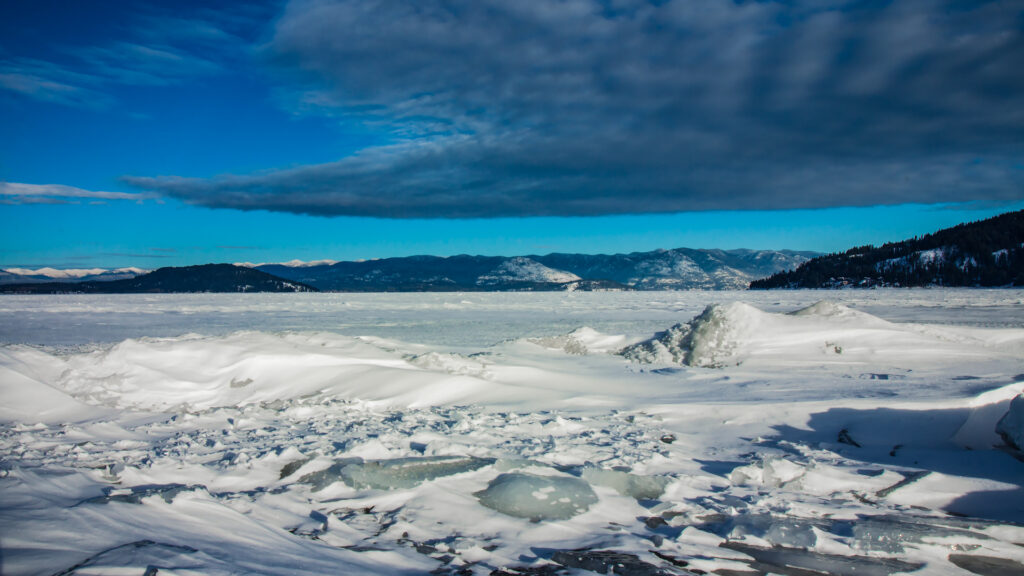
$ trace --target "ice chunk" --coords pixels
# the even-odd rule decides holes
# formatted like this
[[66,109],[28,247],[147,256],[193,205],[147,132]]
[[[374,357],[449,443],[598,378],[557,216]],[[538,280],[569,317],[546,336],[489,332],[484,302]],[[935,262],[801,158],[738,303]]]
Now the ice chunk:
[[774,516],[770,514],[741,514],[732,519],[732,527],[728,535],[730,539],[741,538],[749,535],[761,538],[773,545],[797,548],[812,548],[817,543],[817,537],[813,529],[815,525],[811,522],[789,516]]
[[621,349],[626,339],[624,335],[612,335],[604,334],[588,327],[581,327],[567,334],[557,336],[533,338],[528,338],[527,341],[549,349],[560,350],[573,355],[585,355],[593,353],[613,353]]
[[588,483],[577,478],[558,476],[541,476],[524,473],[504,473],[493,479],[485,490],[475,493],[482,505],[511,516],[531,519],[532,521],[568,519],[585,511],[599,500]]
[[309,474],[300,479],[300,483],[312,483],[314,491],[321,490],[338,480],[356,489],[379,489],[386,490],[411,488],[423,482],[442,477],[478,469],[493,463],[493,459],[457,456],[431,456],[425,457],[404,458],[364,461],[358,458],[339,460],[327,469]]
[[[863,517],[851,523],[850,529],[852,533],[855,547],[867,551],[878,551],[894,554],[904,553],[906,543],[915,544],[924,542],[928,539],[958,539],[961,544],[991,539],[984,533],[949,525],[957,523],[955,518],[898,517],[890,514],[882,516]],[[966,523],[967,528],[977,527]]]
[[806,474],[807,469],[802,465],[783,458],[776,458],[768,457],[760,462],[737,468],[730,473],[730,481],[736,485],[759,485],[771,488],[777,488],[802,477]]
[[657,499],[662,495],[670,479],[662,476],[641,476],[622,471],[603,469],[595,467],[586,467],[582,473],[582,477],[592,485],[602,486],[611,488],[623,495],[632,497],[636,499]]
[[1008,412],[1001,418],[997,424],[996,431],[1009,445],[1020,450],[1024,450],[1024,394],[1020,394],[1011,401]]
[[428,457],[402,458],[354,463],[342,468],[341,477],[346,483],[355,488],[390,489],[410,488],[429,480],[475,470],[493,463],[493,459],[457,456],[434,456]]
[[686,324],[678,324],[646,341],[625,348],[622,353],[626,358],[642,362],[663,362],[668,361],[697,367],[719,367],[738,364],[736,356],[737,343],[743,335],[756,331],[765,313],[750,305],[738,302],[726,304],[714,304],[709,306],[699,315]]
[[948,557],[950,562],[959,567],[972,573],[988,576],[1018,576],[1024,573],[1024,565],[1011,559],[980,555],[952,554]]

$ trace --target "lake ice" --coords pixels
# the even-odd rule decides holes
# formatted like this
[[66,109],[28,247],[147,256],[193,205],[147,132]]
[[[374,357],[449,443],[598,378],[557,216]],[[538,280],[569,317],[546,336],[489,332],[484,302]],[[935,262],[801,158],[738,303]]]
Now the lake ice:
[[1006,441],[1022,417],[1006,414],[1024,387],[1024,290],[940,290],[735,292],[21,296],[0,297],[0,574],[493,574],[685,574],[689,573],[1014,574],[1024,569],[1024,460]]

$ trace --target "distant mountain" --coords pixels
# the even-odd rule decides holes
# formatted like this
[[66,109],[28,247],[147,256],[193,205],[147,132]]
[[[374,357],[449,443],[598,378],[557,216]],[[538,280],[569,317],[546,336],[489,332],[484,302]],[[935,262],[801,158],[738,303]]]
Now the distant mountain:
[[282,264],[259,265],[256,269],[328,291],[491,291],[514,290],[642,290],[745,289],[751,280],[799,265],[817,254],[809,252],[780,251],[675,249],[639,253],[607,255],[558,254],[505,257],[459,255],[450,257],[420,256],[318,265],[291,266]]
[[65,269],[43,268],[38,269],[9,268],[0,270],[0,284],[62,282],[108,281],[132,278],[149,271],[139,268],[129,268],[107,269],[100,268],[84,269]]
[[133,278],[100,282],[95,281],[10,284],[0,286],[0,293],[36,294],[57,293],[103,293],[110,294],[133,293],[243,292],[312,292],[316,289],[298,282],[277,277],[259,270],[228,264],[209,264],[196,266],[162,268]]
[[918,238],[885,244],[881,247],[867,246],[852,248],[844,253],[826,255],[811,260],[790,271],[779,272],[750,284],[750,289],[867,287],[884,286],[1024,286],[1024,211],[1016,211],[977,222],[963,224]]

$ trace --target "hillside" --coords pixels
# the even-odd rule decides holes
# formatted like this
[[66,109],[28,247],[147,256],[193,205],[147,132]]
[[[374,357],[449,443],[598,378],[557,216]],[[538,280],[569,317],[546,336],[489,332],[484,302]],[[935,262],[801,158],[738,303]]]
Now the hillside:
[[112,294],[129,293],[179,293],[202,292],[313,292],[315,288],[293,281],[277,277],[259,270],[228,264],[208,264],[195,266],[162,268],[133,278],[109,281],[63,282],[12,284],[0,286],[0,292],[24,294],[80,293]]
[[963,224],[920,237],[882,245],[857,247],[840,254],[832,254],[815,258],[790,271],[779,272],[750,284],[750,289],[803,288],[953,286],[995,287],[1000,286],[1024,286],[1024,210],[1000,215],[986,220]]

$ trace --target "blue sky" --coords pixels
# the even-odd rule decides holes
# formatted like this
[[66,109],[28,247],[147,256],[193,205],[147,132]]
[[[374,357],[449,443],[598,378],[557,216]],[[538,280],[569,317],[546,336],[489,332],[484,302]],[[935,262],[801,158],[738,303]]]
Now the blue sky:
[[904,0],[883,3],[588,0],[501,2],[366,2],[297,0],[262,4],[160,3],[9,2],[0,12],[0,267],[151,267],[211,262],[355,259],[422,254],[609,253],[676,247],[771,248],[829,251],[906,237],[1024,207],[1024,18],[1017,3]]

